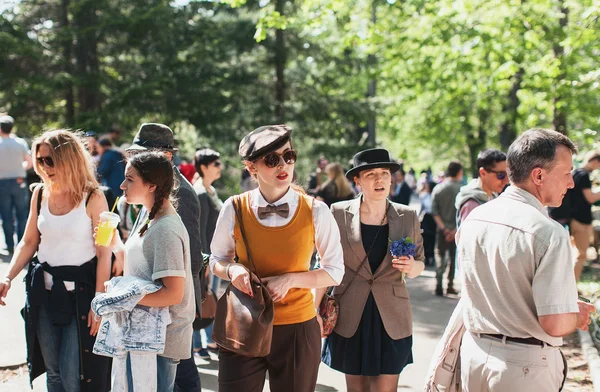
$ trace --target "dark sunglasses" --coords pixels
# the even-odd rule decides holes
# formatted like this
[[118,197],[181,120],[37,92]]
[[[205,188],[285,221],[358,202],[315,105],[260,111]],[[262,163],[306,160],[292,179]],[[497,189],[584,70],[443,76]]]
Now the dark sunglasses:
[[36,160],[38,164],[38,165],[42,166],[46,165],[45,166],[52,168],[54,167],[54,162],[52,158],[53,157],[46,156],[44,157],[37,157]]
[[270,168],[274,168],[278,166],[282,157],[285,164],[294,164],[297,159],[297,151],[293,150],[288,150],[282,154],[276,153],[277,152],[272,152],[264,156],[263,159],[266,166]]
[[505,171],[495,171],[491,169],[484,169],[487,171],[496,174],[497,179],[500,180],[504,180],[507,176],[507,172]]
[[220,167],[222,164],[223,163],[219,161],[215,161],[210,164],[214,165],[216,167]]

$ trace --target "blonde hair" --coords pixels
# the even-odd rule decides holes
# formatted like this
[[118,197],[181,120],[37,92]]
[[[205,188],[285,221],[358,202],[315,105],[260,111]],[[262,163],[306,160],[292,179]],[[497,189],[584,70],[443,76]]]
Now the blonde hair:
[[332,182],[335,184],[337,192],[336,197],[340,198],[348,196],[354,193],[349,183],[344,174],[344,171],[342,165],[338,163],[331,163],[326,166],[326,173],[329,174],[331,173],[333,175],[333,179],[330,180],[322,186],[325,187],[328,183]]
[[[83,199],[86,192],[92,192],[99,188],[95,173],[95,168],[90,155],[82,142],[81,135],[68,130],[57,130],[47,131],[33,141],[32,148],[32,153],[35,172],[42,178],[45,185],[48,189],[58,188],[65,191],[69,194],[69,198],[74,205],[79,205]],[[53,181],[49,179],[44,170],[40,166],[37,161],[37,154],[41,145],[45,145],[49,147],[50,151],[50,156],[54,163],[54,170],[57,178]]]

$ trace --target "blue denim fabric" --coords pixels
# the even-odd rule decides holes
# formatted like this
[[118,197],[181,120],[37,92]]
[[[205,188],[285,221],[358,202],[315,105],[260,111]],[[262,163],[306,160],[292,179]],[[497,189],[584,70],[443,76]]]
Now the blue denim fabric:
[[103,317],[93,350],[95,354],[113,357],[122,356],[131,351],[138,352],[160,353],[164,352],[167,326],[171,321],[168,307],[158,308],[135,305],[145,294],[157,291],[162,286],[134,277],[115,277],[107,284],[107,293],[97,296],[92,302],[92,310]]
[[[180,361],[160,356],[160,354],[157,358],[157,392],[170,392],[174,391],[174,388],[177,368]],[[194,364],[194,369],[197,375],[199,374]]]
[[[154,383],[149,378],[153,375],[147,374],[145,379],[141,378],[137,379],[136,375],[142,370],[137,367],[145,361],[152,359],[150,357],[142,358],[137,358],[132,354],[128,354],[126,358],[126,372],[128,391],[147,391],[168,392],[173,392],[175,387],[175,378],[177,367],[180,361],[160,356],[156,356],[156,367],[151,369],[155,372],[156,389],[154,389]],[[117,392],[113,387],[113,392]]]
[[[16,224],[17,240],[20,241],[23,236],[29,212],[29,193],[26,182],[18,183],[16,178],[11,179],[0,179],[0,216],[5,237],[6,246],[10,251],[15,247],[14,240],[15,227],[13,218],[16,218]],[[14,210],[16,216],[12,215]]]
[[194,330],[193,333],[193,347],[194,351],[198,351],[203,348],[202,342],[202,338],[199,330]]
[[[202,392],[200,377],[194,360],[193,351],[193,347],[190,348],[191,353],[191,357],[180,361],[176,367],[175,380],[175,385],[172,391],[177,392]],[[159,359],[166,359],[159,356]]]
[[47,388],[48,392],[80,392],[79,365],[79,348],[77,326],[77,320],[73,317],[69,325],[65,326],[55,326],[52,321],[46,305],[40,305],[39,316],[37,328],[37,335],[46,368],[47,378]]
[[97,296],[92,301],[92,308],[97,315],[102,316],[112,313],[129,312],[135,308],[137,304],[145,295],[158,291],[163,286],[134,276],[127,276],[125,277],[113,277],[107,284],[107,292]]

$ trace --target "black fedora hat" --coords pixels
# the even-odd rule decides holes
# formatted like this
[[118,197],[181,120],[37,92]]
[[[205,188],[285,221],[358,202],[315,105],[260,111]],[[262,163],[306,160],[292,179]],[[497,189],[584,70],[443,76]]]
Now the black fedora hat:
[[388,168],[393,173],[400,169],[400,165],[391,159],[388,151],[381,148],[376,148],[374,149],[364,150],[354,155],[353,160],[353,168],[346,173],[346,176],[350,181],[362,171],[377,168]]
[[139,132],[135,136],[132,145],[126,151],[143,151],[157,149],[168,151],[175,151],[179,150],[175,146],[175,141],[173,132],[167,125],[156,123],[145,123],[140,126]]

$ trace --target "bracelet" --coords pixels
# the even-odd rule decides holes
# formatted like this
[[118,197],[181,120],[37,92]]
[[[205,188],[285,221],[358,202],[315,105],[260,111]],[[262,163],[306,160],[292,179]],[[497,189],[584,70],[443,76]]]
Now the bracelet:
[[229,270],[230,268],[233,264],[234,263],[230,263],[226,266],[226,270],[225,270],[227,278],[231,281],[231,278],[229,274]]
[[7,280],[8,280],[9,283],[11,283],[13,279],[12,279],[7,275],[2,279]]

